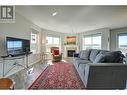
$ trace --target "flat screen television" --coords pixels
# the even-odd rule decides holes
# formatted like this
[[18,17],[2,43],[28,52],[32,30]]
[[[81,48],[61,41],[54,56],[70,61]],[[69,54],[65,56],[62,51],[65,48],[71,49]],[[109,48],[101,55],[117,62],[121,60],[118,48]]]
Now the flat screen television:
[[7,55],[15,56],[18,55],[23,55],[30,52],[30,40],[23,39],[10,37],[6,37],[6,43],[7,51]]

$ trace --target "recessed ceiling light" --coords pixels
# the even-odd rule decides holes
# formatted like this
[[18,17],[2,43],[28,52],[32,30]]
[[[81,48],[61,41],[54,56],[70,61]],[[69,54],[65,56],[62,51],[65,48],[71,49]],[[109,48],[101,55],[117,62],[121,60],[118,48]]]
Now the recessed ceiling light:
[[52,16],[56,16],[58,13],[59,12],[56,12],[52,13]]

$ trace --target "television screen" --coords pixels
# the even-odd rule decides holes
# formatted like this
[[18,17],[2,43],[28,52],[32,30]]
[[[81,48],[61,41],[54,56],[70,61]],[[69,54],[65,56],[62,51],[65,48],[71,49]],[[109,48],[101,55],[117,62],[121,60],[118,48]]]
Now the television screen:
[[17,38],[7,37],[6,40],[7,50],[7,54],[10,55],[19,55],[24,54],[28,52],[30,52],[30,41],[25,39],[21,39]]

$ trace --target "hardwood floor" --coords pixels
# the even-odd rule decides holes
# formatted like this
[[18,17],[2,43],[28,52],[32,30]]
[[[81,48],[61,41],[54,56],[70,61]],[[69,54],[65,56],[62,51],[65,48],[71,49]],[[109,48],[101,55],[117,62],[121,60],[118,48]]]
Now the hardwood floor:
[[50,64],[44,63],[39,62],[39,63],[34,64],[36,65],[30,66],[30,68],[26,70],[27,69],[22,70],[17,73],[10,76],[8,77],[10,78],[15,82],[14,89],[28,89],[28,88],[36,79],[43,71],[44,69],[45,71],[45,68]]
[[[20,71],[19,72],[14,74],[8,77],[10,78],[15,82],[14,89],[28,89],[28,88],[38,77],[45,69],[48,65],[52,65],[52,61],[50,59],[49,61],[44,63],[40,62],[35,64],[34,65],[29,67],[29,69],[25,70],[27,69],[24,69]],[[63,60],[61,61],[67,62],[71,62],[71,64],[73,60],[71,59],[73,58],[63,58]]]

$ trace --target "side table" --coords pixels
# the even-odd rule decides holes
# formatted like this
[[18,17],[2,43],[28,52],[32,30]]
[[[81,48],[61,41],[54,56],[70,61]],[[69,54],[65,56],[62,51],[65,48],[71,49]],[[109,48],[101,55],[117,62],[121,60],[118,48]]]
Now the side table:
[[14,83],[11,79],[7,78],[1,78],[0,81],[0,90],[5,90],[14,89]]

